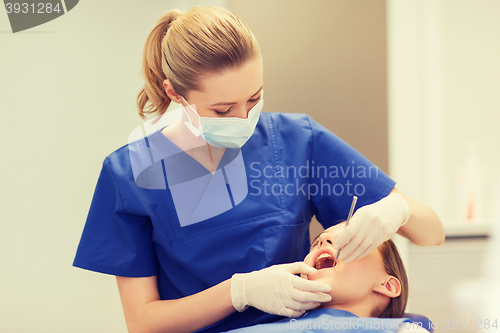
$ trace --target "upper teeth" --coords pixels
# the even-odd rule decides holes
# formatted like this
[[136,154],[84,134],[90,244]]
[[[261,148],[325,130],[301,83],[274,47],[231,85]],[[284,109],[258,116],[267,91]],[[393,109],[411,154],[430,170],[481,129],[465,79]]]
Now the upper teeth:
[[333,257],[328,253],[324,253],[320,255],[317,259],[325,258],[329,257]]

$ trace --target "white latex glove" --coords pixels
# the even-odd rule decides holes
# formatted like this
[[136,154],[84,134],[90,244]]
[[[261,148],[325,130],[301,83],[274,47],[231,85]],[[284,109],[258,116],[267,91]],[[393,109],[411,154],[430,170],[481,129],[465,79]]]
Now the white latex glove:
[[308,280],[295,275],[299,273],[305,274],[309,274],[317,270],[302,262],[296,262],[296,263],[276,265],[255,272],[240,274],[234,274],[231,279],[231,295],[233,306],[240,312],[246,310],[250,305],[267,313],[290,317],[299,317],[306,311],[317,307],[323,302],[327,302],[331,300],[331,296],[323,293],[331,291],[331,286],[327,284]]
[[334,235],[336,239],[333,247],[341,250],[338,260],[342,260],[346,263],[363,258],[384,242],[392,237],[398,230],[403,225],[408,221],[411,213],[410,208],[406,201],[400,194],[394,193],[372,204],[364,206],[358,209],[351,218],[349,225]]

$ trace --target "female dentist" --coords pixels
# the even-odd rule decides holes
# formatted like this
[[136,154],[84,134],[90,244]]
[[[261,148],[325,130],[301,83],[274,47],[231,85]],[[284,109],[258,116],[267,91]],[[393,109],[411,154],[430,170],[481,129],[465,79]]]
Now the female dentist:
[[[299,278],[296,274],[309,274],[315,269],[300,262],[309,251],[309,224],[313,215],[327,228],[346,218],[353,194],[358,195],[358,209],[334,245],[342,250],[340,260],[347,262],[362,258],[397,232],[417,245],[440,245],[444,239],[442,224],[433,210],[425,204],[412,200],[394,188],[395,182],[354,149],[306,115],[278,113],[261,113],[263,105],[263,67],[258,43],[246,25],[234,14],[224,9],[196,7],[185,13],[174,10],[165,13],[147,38],[144,50],[143,71],[145,86],[137,98],[140,115],[153,114],[160,120],[172,100],[184,106],[182,119],[115,151],[105,159],[73,266],[116,276],[127,325],[130,332],[217,332],[281,319],[277,315],[295,317],[330,300],[328,285]],[[152,161],[147,165],[140,164],[144,159]]]

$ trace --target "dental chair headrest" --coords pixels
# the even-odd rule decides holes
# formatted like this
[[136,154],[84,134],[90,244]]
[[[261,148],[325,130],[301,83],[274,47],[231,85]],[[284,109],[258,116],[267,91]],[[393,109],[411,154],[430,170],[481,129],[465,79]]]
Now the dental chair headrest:
[[432,321],[425,316],[423,315],[412,313],[406,313],[405,312],[404,317],[412,319],[413,321],[430,332],[433,333],[434,331],[432,323]]

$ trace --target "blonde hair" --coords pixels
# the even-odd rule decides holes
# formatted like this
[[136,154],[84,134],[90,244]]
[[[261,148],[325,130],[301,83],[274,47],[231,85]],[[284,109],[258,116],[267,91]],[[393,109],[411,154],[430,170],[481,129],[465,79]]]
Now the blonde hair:
[[200,78],[204,75],[210,73],[218,73],[228,69],[235,68],[248,61],[260,57],[260,51],[257,41],[249,29],[241,19],[231,12],[222,8],[210,7],[196,7],[185,13],[175,9],[164,13],[148,36],[144,48],[143,56],[142,73],[145,80],[145,86],[139,93],[137,97],[137,106],[139,110],[139,115],[144,119],[147,114],[163,114],[170,104],[171,100],[167,95],[163,86],[164,79],[168,79],[177,93],[186,98],[187,93],[192,90],[201,91]]

